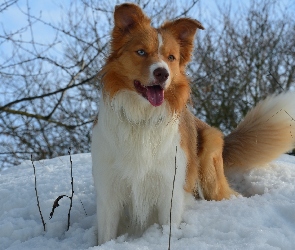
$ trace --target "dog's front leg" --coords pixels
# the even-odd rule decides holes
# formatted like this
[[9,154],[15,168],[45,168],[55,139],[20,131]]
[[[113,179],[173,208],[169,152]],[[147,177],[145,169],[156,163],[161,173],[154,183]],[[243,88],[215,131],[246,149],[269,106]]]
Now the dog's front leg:
[[98,194],[97,201],[97,210],[98,232],[98,245],[100,245],[112,239],[115,239],[117,236],[118,225],[120,217],[120,210],[119,203],[115,201],[109,202],[111,201],[108,200],[113,198],[109,197],[106,199],[102,199]]
[[[179,226],[182,220],[182,217],[184,209],[184,202],[185,192],[182,185],[178,185],[176,182],[174,188],[171,185],[171,189],[166,187],[167,188],[167,192],[163,192],[160,198],[160,200],[158,206],[158,217],[160,225],[169,225],[170,221],[170,210],[171,212],[171,224],[173,224],[177,226]],[[171,204],[172,192],[173,190],[173,199]]]

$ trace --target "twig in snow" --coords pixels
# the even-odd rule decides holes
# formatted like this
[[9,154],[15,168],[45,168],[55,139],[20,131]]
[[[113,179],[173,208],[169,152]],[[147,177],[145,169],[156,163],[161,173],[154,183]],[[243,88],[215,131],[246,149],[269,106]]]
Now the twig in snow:
[[50,214],[50,219],[52,218],[54,213],[56,207],[57,208],[59,206],[59,202],[62,198],[66,197],[70,199],[70,207],[68,213],[68,222],[67,231],[69,230],[70,224],[70,216],[72,205],[73,193],[74,195],[73,181],[72,164],[71,153],[71,149],[70,147],[68,153],[70,157],[71,171],[71,196],[63,195],[61,195],[54,201],[51,213]]
[[174,189],[175,184],[176,172],[177,168],[176,161],[177,157],[176,159],[177,151],[177,145],[176,147],[175,162],[175,171],[173,180],[172,193],[171,199],[170,214],[170,226],[169,237],[169,241],[168,250],[170,250],[171,240],[171,233],[172,227],[171,229],[172,225],[171,227],[172,221],[172,208]]
[[85,209],[84,205],[80,199],[80,202],[83,208],[85,214],[87,217],[87,213]]
[[54,202],[53,204],[52,211],[51,211],[49,219],[51,219],[53,216],[55,209],[55,208],[59,207],[59,203],[58,202],[64,197],[66,197],[71,198],[69,196],[65,195],[60,195]]
[[70,214],[72,206],[73,195],[74,193],[73,183],[73,179],[72,164],[71,153],[71,149],[70,147],[68,153],[70,157],[71,169],[71,184],[72,190],[71,197],[69,197],[70,199],[70,206],[68,214],[68,226],[67,230],[69,230],[70,224]]
[[43,226],[44,231],[46,231],[46,224],[43,217],[40,206],[38,194],[37,189],[36,171],[35,168],[32,155],[31,153],[31,160],[34,171],[35,183],[35,190],[37,202],[37,204],[41,218]]

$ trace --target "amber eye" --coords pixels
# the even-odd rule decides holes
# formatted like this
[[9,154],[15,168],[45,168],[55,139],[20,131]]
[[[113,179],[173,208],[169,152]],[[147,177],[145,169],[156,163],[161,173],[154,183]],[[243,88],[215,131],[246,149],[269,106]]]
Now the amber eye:
[[169,55],[168,58],[169,61],[174,61],[175,59],[176,58],[172,55]]
[[136,53],[141,56],[147,55],[146,54],[146,52],[145,51],[141,49],[142,50],[137,50]]

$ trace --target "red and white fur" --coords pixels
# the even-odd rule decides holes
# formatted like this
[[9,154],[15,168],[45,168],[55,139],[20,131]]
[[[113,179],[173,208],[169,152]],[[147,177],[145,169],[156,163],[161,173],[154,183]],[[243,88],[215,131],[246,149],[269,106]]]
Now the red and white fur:
[[189,62],[197,29],[204,29],[197,20],[183,18],[165,23],[157,30],[150,25],[150,20],[139,7],[133,4],[123,4],[115,8],[111,47],[110,54],[102,71],[102,97],[100,102],[98,119],[93,126],[92,148],[93,174],[97,197],[98,245],[106,242],[131,229],[138,232],[155,222],[164,225],[169,223],[172,191],[176,160],[176,170],[172,211],[172,223],[179,225],[187,202],[193,197],[211,200],[222,200],[238,194],[230,188],[224,173],[227,169],[236,167],[245,168],[268,162],[295,146],[295,125],[292,117],[295,117],[295,94],[291,92],[269,97],[250,112],[239,126],[231,134],[224,138],[221,132],[196,118],[190,111],[188,105],[190,97],[190,84],[185,72],[185,66]]

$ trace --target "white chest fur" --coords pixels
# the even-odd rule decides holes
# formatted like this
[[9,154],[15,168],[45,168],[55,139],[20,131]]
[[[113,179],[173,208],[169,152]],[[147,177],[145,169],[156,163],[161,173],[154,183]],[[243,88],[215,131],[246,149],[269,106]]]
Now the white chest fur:
[[97,195],[97,209],[99,242],[106,241],[117,236],[117,226],[127,206],[131,222],[142,227],[150,223],[152,215],[157,215],[152,220],[166,225],[169,221],[170,211],[170,204],[175,168],[175,158],[177,169],[174,188],[174,204],[172,208],[172,222],[180,223],[184,205],[184,190],[186,166],[186,157],[180,146],[180,136],[178,128],[178,120],[176,116],[171,115],[164,102],[160,107],[154,107],[135,92],[125,91],[116,95],[111,102],[107,100],[101,101],[98,122],[93,130],[92,143],[93,174]]

